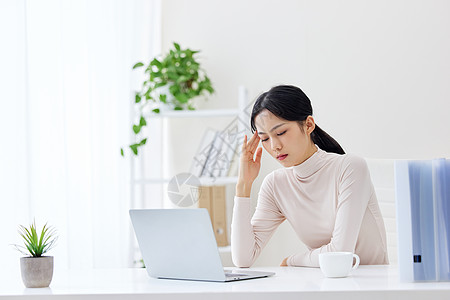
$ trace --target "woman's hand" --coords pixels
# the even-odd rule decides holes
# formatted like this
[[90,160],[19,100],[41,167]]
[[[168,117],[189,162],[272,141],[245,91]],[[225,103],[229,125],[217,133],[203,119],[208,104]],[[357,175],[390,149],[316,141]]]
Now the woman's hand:
[[245,135],[241,153],[240,158],[240,162],[238,180],[236,187],[236,196],[241,197],[250,197],[251,187],[254,181],[258,175],[260,170],[262,153],[262,148],[258,146],[260,139],[256,131],[247,143],[247,136]]
[[281,262],[280,266],[288,266],[287,263],[287,261],[288,257],[287,257]]

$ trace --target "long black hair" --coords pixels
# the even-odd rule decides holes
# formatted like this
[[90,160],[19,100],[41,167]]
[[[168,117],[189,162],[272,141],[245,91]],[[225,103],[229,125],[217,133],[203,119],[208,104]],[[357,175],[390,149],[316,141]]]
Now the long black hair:
[[[258,97],[253,107],[251,117],[251,127],[253,132],[256,131],[255,118],[262,110],[266,109],[278,117],[290,121],[297,121],[301,126],[307,117],[313,114],[313,110],[311,105],[311,101],[301,89],[297,87],[289,85],[280,85],[272,88]],[[316,124],[311,136],[312,141],[321,149],[327,152],[331,152],[339,154],[346,154],[337,141],[324,131]]]

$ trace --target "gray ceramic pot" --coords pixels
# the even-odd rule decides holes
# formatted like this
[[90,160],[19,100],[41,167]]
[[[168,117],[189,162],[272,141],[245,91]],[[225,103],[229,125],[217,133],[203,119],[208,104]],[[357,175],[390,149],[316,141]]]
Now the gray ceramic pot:
[[53,274],[53,256],[45,256],[41,257],[23,257],[20,259],[21,271],[22,278],[24,285],[28,288],[39,288],[48,287],[51,282]]

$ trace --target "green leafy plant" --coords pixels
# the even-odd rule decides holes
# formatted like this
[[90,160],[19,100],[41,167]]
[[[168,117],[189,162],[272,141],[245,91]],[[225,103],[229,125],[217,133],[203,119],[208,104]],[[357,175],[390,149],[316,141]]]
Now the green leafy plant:
[[15,245],[16,249],[26,256],[40,257],[54,247],[57,239],[56,232],[55,228],[50,226],[44,225],[39,236],[39,234],[36,228],[35,221],[28,228],[22,225],[19,225],[19,235],[23,238],[25,246]]
[[[139,134],[144,126],[147,126],[147,119],[148,115],[143,112],[150,111],[155,114],[159,114],[161,110],[161,105],[166,105],[170,107],[174,110],[195,110],[194,103],[194,99],[200,96],[214,93],[214,89],[210,80],[202,68],[195,55],[200,52],[189,49],[182,49],[179,44],[173,42],[173,48],[164,56],[160,58],[154,58],[147,66],[141,62],[136,63],[132,68],[135,69],[145,67],[145,78],[140,91],[135,92],[134,101],[139,106],[139,120],[137,124],[133,124],[132,129],[135,135]],[[146,144],[147,138],[142,138],[139,142],[129,145],[130,148],[135,155],[138,155],[138,148]],[[124,156],[123,148],[121,148],[121,155]]]

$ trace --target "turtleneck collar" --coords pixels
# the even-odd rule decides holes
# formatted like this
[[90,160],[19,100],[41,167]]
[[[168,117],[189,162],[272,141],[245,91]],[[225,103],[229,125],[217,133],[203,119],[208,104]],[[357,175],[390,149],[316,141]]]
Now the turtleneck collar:
[[326,164],[326,160],[322,158],[326,155],[326,152],[322,150],[316,145],[317,149],[317,151],[307,159],[305,161],[298,165],[291,167],[296,177],[301,180],[302,179],[306,179],[315,173],[319,170]]

